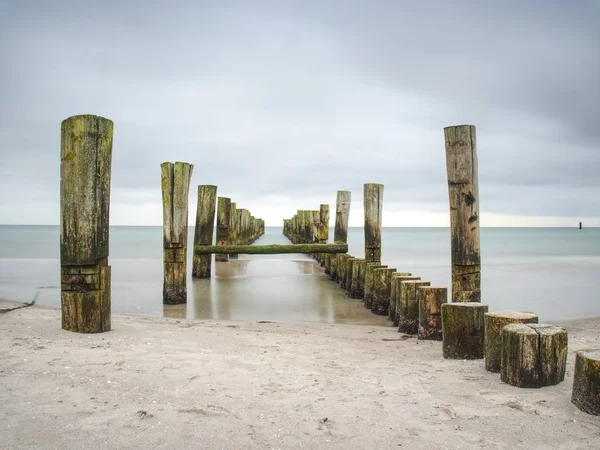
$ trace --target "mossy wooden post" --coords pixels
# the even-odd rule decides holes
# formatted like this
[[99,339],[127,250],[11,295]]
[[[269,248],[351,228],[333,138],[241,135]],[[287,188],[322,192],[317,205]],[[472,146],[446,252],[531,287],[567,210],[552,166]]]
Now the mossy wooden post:
[[568,340],[567,331],[561,327],[543,324],[523,323],[514,323],[505,326],[502,331],[501,370],[501,381],[520,388],[537,388],[555,385],[563,381],[565,376],[568,347]]
[[491,372],[499,373],[501,369],[502,329],[507,325],[513,323],[538,323],[538,316],[534,313],[522,311],[502,311],[496,312],[486,313],[484,321],[485,331],[485,369]]
[[460,303],[446,303],[441,305],[442,315],[443,357],[446,359],[482,359],[484,356],[484,315],[488,310],[488,305],[475,302],[464,302]]
[[365,259],[357,259],[352,262],[352,276],[351,287],[349,292],[350,298],[358,298],[362,299],[364,296],[364,291],[365,269],[366,263]]
[[375,280],[374,277],[374,270],[380,268],[387,268],[387,265],[382,265],[376,262],[366,262],[365,266],[364,287],[364,294],[363,301],[365,308],[371,309],[373,302],[373,298],[374,292],[373,292]]
[[346,279],[346,271],[348,259],[352,258],[352,256],[347,254],[337,254],[337,281],[341,288],[345,288],[346,284],[345,285]]
[[[229,242],[229,231],[231,207],[231,198],[218,197],[217,204],[217,214],[216,245],[227,245]],[[215,261],[222,262],[228,262],[228,254],[217,254],[215,257]]]
[[354,276],[358,274],[356,267],[356,264],[360,262],[364,262],[364,258],[350,258],[347,263],[346,268],[346,289],[348,296],[352,298],[352,286],[357,284],[355,279],[354,281]]
[[109,248],[109,214],[113,127],[113,122],[105,118],[92,115],[80,115],[67,118],[61,123],[60,240],[61,270],[61,316],[62,328],[69,331],[84,333],[95,333],[111,331],[111,269],[108,264]]
[[[213,237],[213,229],[215,214],[215,205],[217,190],[217,186],[211,185],[198,185],[198,192],[196,218],[194,236],[194,248],[198,245],[211,245]],[[193,278],[211,278],[211,269],[212,255],[199,255],[194,252],[193,256],[192,275]]]
[[[329,237],[329,205],[325,204],[320,205],[319,215],[318,238],[318,242],[322,244],[327,244]],[[323,267],[324,264],[325,254],[317,254],[317,258]]]
[[574,377],[573,387],[571,401],[575,405],[584,412],[593,415],[600,415],[600,349],[587,349],[578,351],[576,355]]
[[420,286],[430,286],[430,282],[421,280],[407,280],[401,282],[400,303],[398,329],[398,331],[406,334],[415,335],[418,333],[419,318],[418,289]]
[[478,186],[478,170],[476,136],[476,128],[471,125],[462,125],[444,128],[451,228],[452,293],[452,302],[481,302],[480,282],[481,274],[479,222],[480,212]]
[[347,243],[348,228],[351,197],[351,193],[348,191],[337,191],[336,208],[336,212],[334,234],[334,243]]
[[161,164],[163,209],[164,282],[163,287],[163,304],[179,304],[187,302],[186,272],[187,264],[188,211],[189,186],[193,168],[192,164],[181,162],[172,163],[166,162]]
[[[228,245],[235,245],[238,243],[237,238],[237,229],[238,225],[237,220],[237,204],[234,202],[230,202],[230,216],[229,231],[228,242],[227,240]],[[237,259],[239,255],[233,254],[229,254],[229,259]]]
[[446,287],[434,287],[422,286],[417,288],[417,297],[419,308],[418,340],[442,340],[441,305],[447,303],[448,296]]
[[364,225],[365,247],[365,259],[367,263],[381,261],[381,238],[382,216],[383,194],[384,185],[380,184],[369,183],[364,185],[364,196],[363,200],[364,206]]
[[374,314],[381,315],[387,315],[389,306],[392,274],[398,270],[394,268],[381,268],[374,270],[373,300],[372,303],[371,310]]
[[399,303],[401,288],[401,281],[416,280],[420,280],[421,278],[417,276],[412,276],[412,274],[407,272],[395,272],[397,273],[392,273],[392,277],[390,287],[390,300],[388,310],[388,319],[396,326],[398,326],[398,310],[397,306]]

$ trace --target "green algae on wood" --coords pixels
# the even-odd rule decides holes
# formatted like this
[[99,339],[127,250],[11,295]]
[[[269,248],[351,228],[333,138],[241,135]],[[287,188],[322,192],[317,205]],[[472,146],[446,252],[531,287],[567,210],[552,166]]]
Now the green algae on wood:
[[373,303],[374,287],[375,280],[374,275],[374,270],[381,268],[387,268],[387,265],[383,265],[377,262],[366,262],[365,266],[364,279],[364,290],[363,303],[366,308],[371,309]]
[[394,268],[379,268],[374,270],[373,298],[371,306],[371,310],[374,314],[381,315],[387,315],[389,306],[392,274],[398,270]]
[[352,263],[352,271],[351,284],[349,292],[349,296],[352,298],[358,298],[363,299],[364,293],[365,267],[366,263],[365,259],[355,259]]
[[418,340],[442,340],[442,332],[441,309],[442,304],[447,303],[448,296],[446,287],[440,287],[421,286],[417,288],[417,300],[419,308]]
[[63,329],[83,333],[97,333],[111,330],[111,271],[108,265],[109,245],[109,215],[113,128],[113,122],[102,117],[91,115],[78,115],[64,120],[61,125],[60,240],[61,272],[61,324]]
[[398,314],[399,310],[398,305],[399,305],[401,289],[401,281],[416,280],[420,280],[421,278],[417,276],[412,276],[412,274],[408,272],[397,272],[392,274],[390,289],[390,300],[388,310],[388,319],[392,322],[394,326],[398,326]]
[[600,349],[586,349],[577,351],[576,355],[574,377],[571,401],[575,405],[585,413],[593,415],[600,415]]
[[[197,191],[197,206],[194,239],[194,248],[198,245],[212,245],[215,219],[215,204],[218,188],[214,185],[199,185]],[[193,257],[192,278],[211,278],[212,255],[199,255],[194,252]]]
[[488,305],[477,302],[464,302],[460,303],[446,303],[441,306],[442,316],[443,356],[446,359],[482,359],[484,356],[484,315],[488,310]]
[[471,125],[444,127],[451,229],[452,292],[452,301],[481,302],[480,275],[480,251],[479,220],[480,214],[478,184],[478,170],[476,136],[476,128]]
[[430,282],[421,280],[403,280],[401,283],[401,288],[399,300],[400,301],[399,306],[398,331],[407,334],[416,335],[418,331],[419,317],[419,306],[418,302],[417,289],[422,286],[430,286]]

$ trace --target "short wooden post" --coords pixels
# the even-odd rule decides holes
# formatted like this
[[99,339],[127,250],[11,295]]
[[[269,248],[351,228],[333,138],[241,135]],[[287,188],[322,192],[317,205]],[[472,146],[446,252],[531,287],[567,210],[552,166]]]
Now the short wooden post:
[[[325,204],[320,205],[319,215],[318,238],[318,242],[322,244],[327,244],[329,237],[329,205]],[[323,267],[325,254],[318,254],[317,258]]]
[[537,388],[555,385],[563,381],[565,376],[568,347],[568,339],[567,332],[563,327],[541,324],[514,323],[505,326],[502,331],[501,370],[501,380],[513,386],[524,388]]
[[113,127],[113,122],[105,118],[92,115],[80,115],[67,118],[61,123],[60,206],[61,321],[63,329],[83,333],[95,333],[111,331],[111,268],[108,264],[109,248],[109,214]]
[[365,267],[364,286],[364,294],[363,301],[365,308],[371,309],[373,301],[373,291],[375,279],[373,273],[375,269],[382,268],[387,268],[387,265],[382,265],[376,262],[366,263]]
[[[228,245],[235,245],[238,243],[237,236],[238,219],[237,210],[237,204],[234,202],[230,202],[230,216],[229,231],[228,242],[227,240]],[[234,254],[229,254],[229,259],[238,259],[238,255]]]
[[418,340],[442,340],[441,304],[447,303],[447,288],[443,287],[429,287],[423,286],[417,288],[417,296],[419,308],[419,317]]
[[572,396],[571,400],[579,409],[586,413],[594,415],[600,415],[600,350],[596,349],[579,350],[576,354],[574,377]]
[[[217,245],[227,245],[229,242],[229,231],[231,207],[231,198],[218,197],[217,204],[217,224],[216,235]],[[215,261],[220,262],[228,262],[228,254],[217,254],[215,257]]]
[[363,200],[364,206],[364,224],[365,246],[365,259],[367,263],[372,262],[381,262],[381,236],[382,216],[383,194],[384,185],[369,183],[364,185],[364,196]]
[[166,162],[161,164],[162,178],[163,218],[164,275],[163,294],[163,304],[179,304],[187,302],[186,272],[187,264],[188,211],[189,185],[194,165],[182,162],[171,163]]
[[392,321],[396,326],[398,325],[397,320],[397,299],[399,298],[400,288],[400,281],[405,280],[420,280],[420,277],[412,276],[412,274],[407,272],[396,272],[392,274],[390,290],[390,301],[388,309],[388,319]]
[[484,356],[484,315],[488,310],[488,305],[475,302],[465,302],[461,303],[448,303],[442,304],[443,353],[443,357],[447,359],[482,359]]
[[421,280],[402,280],[401,284],[399,310],[399,314],[398,331],[407,334],[416,335],[418,331],[419,319],[419,307],[417,293],[417,289],[422,286],[430,286],[430,282]]
[[345,288],[346,284],[347,262],[353,256],[346,254],[338,254],[337,259],[338,259],[337,264],[337,281],[341,288]]
[[357,283],[353,278],[356,273],[355,264],[358,262],[365,260],[361,258],[356,258],[352,257],[354,258],[349,258],[346,264],[346,277],[345,288],[349,297],[351,297],[352,285]]
[[[215,215],[215,203],[217,190],[217,186],[211,185],[198,185],[198,192],[196,218],[194,234],[194,248],[199,245],[211,245],[213,237],[213,227]],[[211,273],[212,255],[199,255],[194,252],[193,256],[192,275],[193,278],[211,278]]]
[[462,125],[444,128],[445,140],[451,228],[452,288],[452,302],[481,302],[480,277],[481,268],[480,253],[479,220],[480,215],[478,185],[478,171],[476,137],[476,128],[471,125]]
[[374,270],[373,300],[372,303],[371,310],[374,314],[381,315],[387,315],[390,301],[391,282],[392,276],[398,269],[393,268],[382,268]]
[[351,286],[349,294],[351,298],[364,298],[365,263],[367,262],[363,259],[357,259],[352,262],[352,277]]
[[335,281],[337,281],[337,255],[330,255],[329,259],[328,259],[330,266],[329,276],[330,280]]
[[522,311],[503,311],[499,312],[493,312],[485,314],[485,369],[491,372],[499,373],[501,368],[502,332],[504,326],[513,323],[538,323],[538,316],[534,313]]

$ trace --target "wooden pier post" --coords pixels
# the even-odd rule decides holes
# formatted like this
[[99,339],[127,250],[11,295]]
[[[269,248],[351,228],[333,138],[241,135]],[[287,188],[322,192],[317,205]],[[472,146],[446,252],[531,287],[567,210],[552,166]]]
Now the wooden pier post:
[[421,280],[407,280],[401,282],[400,303],[399,314],[398,331],[412,335],[418,334],[419,317],[418,288],[422,286],[430,286],[430,282]]
[[373,291],[375,281],[374,274],[375,269],[383,268],[387,268],[387,265],[382,265],[377,262],[366,262],[365,266],[364,277],[364,295],[363,300],[364,306],[368,309],[372,308],[374,292]]
[[161,164],[162,180],[163,214],[163,253],[164,269],[163,304],[179,304],[187,302],[186,272],[187,264],[188,211],[189,186],[193,168],[192,164],[181,162],[172,163],[166,162]]
[[374,270],[373,299],[371,307],[371,311],[375,314],[380,315],[388,315],[388,310],[390,301],[391,283],[393,273],[397,273],[397,269],[393,268],[382,268]]
[[600,416],[600,350],[596,349],[577,350],[576,355],[573,386],[571,402],[585,413],[593,415]]
[[459,303],[445,303],[441,305],[442,317],[443,357],[446,359],[484,359],[484,315],[488,310],[488,305],[477,302],[461,302]]
[[351,197],[351,193],[348,191],[337,191],[336,208],[336,213],[334,233],[334,243],[347,243],[348,228]]
[[480,282],[481,273],[479,223],[480,211],[479,204],[477,151],[475,126],[469,125],[462,125],[444,128],[451,228],[452,288],[452,302],[481,302]]
[[383,190],[384,186],[380,184],[369,183],[364,185],[364,196],[363,200],[364,206],[364,224],[365,246],[365,259],[367,263],[372,262],[381,262],[381,236],[382,218]]
[[418,340],[442,340],[442,332],[441,309],[442,304],[447,303],[447,288],[443,287],[417,287],[417,297],[419,310]]
[[[230,217],[229,230],[228,245],[235,245],[238,243],[237,238],[238,216],[237,213],[237,204],[234,202],[230,202]],[[229,259],[238,259],[238,255],[234,254],[229,254]]]
[[[217,186],[211,185],[198,185],[198,192],[196,218],[194,234],[194,248],[199,245],[211,245],[213,237],[213,228],[215,213],[215,202],[217,190]],[[194,252],[193,256],[192,275],[193,278],[211,278],[211,269],[212,255],[199,255]]]
[[352,277],[350,290],[348,295],[352,298],[358,298],[362,299],[364,296],[365,267],[366,263],[364,258],[362,259],[355,259],[352,263]]
[[92,115],[80,115],[67,118],[61,123],[60,240],[61,270],[61,320],[63,329],[75,332],[94,333],[111,331],[111,269],[108,264],[109,248],[109,214],[113,127],[113,122],[105,118]]
[[388,319],[396,326],[398,326],[398,309],[397,305],[400,303],[401,283],[402,281],[415,280],[419,280],[422,278],[417,276],[412,276],[412,274],[407,272],[397,272],[392,274],[391,284],[390,291],[390,299],[388,311]]
[[[217,215],[216,244],[219,245],[227,245],[229,240],[229,231],[231,207],[231,199],[224,197],[218,197]],[[228,262],[228,254],[217,254],[215,257],[215,261],[222,262]]]
[[[319,212],[319,220],[318,233],[317,235],[319,243],[324,244],[328,243],[329,235],[329,205],[325,204],[321,204]],[[317,259],[323,267],[325,260],[324,262],[325,254],[317,254]]]

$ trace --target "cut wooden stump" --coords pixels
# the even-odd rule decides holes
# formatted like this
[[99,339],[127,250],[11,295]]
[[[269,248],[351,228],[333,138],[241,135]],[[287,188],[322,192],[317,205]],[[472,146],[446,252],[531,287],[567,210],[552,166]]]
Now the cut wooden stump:
[[576,405],[581,411],[594,415],[600,415],[600,349],[588,349],[577,351],[576,356],[574,378],[572,397],[572,403]]
[[421,280],[407,280],[401,282],[399,313],[398,331],[407,334],[416,335],[418,331],[419,317],[419,309],[417,295],[417,288],[423,286],[430,286],[430,282]]
[[338,258],[337,269],[337,280],[340,287],[345,288],[346,284],[347,266],[348,260],[353,256],[346,254],[340,254],[336,257]]
[[413,276],[407,272],[397,272],[392,274],[391,286],[390,291],[390,297],[389,312],[388,317],[391,322],[395,325],[393,326],[398,326],[398,306],[400,301],[401,283],[402,281],[415,280],[420,280],[421,278],[417,276]]
[[381,268],[374,270],[374,275],[375,277],[373,289],[373,298],[371,310],[374,314],[381,315],[387,315],[390,299],[391,282],[392,274],[396,272],[397,269],[393,268]]
[[351,288],[349,294],[351,298],[363,298],[364,294],[365,267],[366,263],[367,262],[363,259],[357,259],[352,262],[352,275]]
[[499,312],[485,313],[485,325],[485,369],[491,372],[499,373],[501,368],[502,332],[504,326],[513,323],[538,323],[538,316],[534,313],[523,311],[503,311]]
[[524,388],[537,388],[559,384],[565,378],[568,339],[567,332],[564,328],[552,325],[515,323],[504,326],[502,333],[501,368],[501,381],[514,386]]
[[355,286],[357,282],[354,278],[354,276],[359,276],[357,267],[356,269],[356,264],[362,261],[366,261],[362,258],[353,258],[348,259],[346,266],[346,289],[348,296],[352,298],[353,283]]
[[488,305],[475,302],[466,302],[462,303],[446,303],[442,305],[443,351],[443,357],[447,359],[482,359],[484,356],[484,315],[488,310]]
[[423,340],[442,340],[441,304],[447,303],[447,288],[443,287],[437,287],[421,286],[417,288],[417,298],[419,309],[419,316],[418,339]]
[[365,308],[371,309],[373,300],[373,290],[374,282],[373,271],[378,268],[387,268],[387,265],[382,265],[379,263],[369,263],[367,262],[365,266],[364,289],[364,295],[363,300]]

